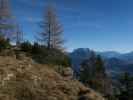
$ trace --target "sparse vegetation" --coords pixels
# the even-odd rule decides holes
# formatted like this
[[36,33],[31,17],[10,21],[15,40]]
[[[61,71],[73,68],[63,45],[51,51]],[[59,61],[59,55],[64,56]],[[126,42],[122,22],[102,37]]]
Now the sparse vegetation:
[[46,47],[37,43],[34,43],[33,45],[29,42],[25,42],[21,44],[21,50],[28,53],[29,54],[30,54],[33,59],[37,62],[43,64],[49,64],[58,65],[70,67],[71,65],[70,60],[68,56],[68,55],[61,51],[57,49],[51,48],[53,49],[49,49]]

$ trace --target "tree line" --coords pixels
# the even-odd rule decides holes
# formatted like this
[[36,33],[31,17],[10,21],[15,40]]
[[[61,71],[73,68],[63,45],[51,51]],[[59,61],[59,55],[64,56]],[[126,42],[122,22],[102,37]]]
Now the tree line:
[[[61,24],[60,23],[56,14],[56,12],[53,6],[49,5],[51,6],[48,6],[45,12],[42,20],[40,24],[39,25],[41,29],[41,32],[37,33],[35,38],[37,42],[43,44],[41,45],[45,45],[48,49],[52,49],[53,48],[63,50],[63,42],[64,44],[63,35],[63,29]],[[4,31],[3,33],[2,30],[7,30],[12,28],[10,27],[11,28],[7,27],[10,25],[7,24],[3,26],[8,26],[6,27],[0,27],[0,32],[1,30],[0,36],[1,38],[5,38],[7,39],[8,37],[8,40],[12,40],[13,38],[15,40],[17,45],[19,45],[22,41],[23,34],[20,30],[20,26],[18,25],[17,25],[13,28],[16,28],[16,33],[10,35],[14,35],[12,36],[7,37],[3,36],[5,35]],[[13,37],[12,39],[9,37]],[[1,21],[2,19],[2,18],[0,19]],[[4,17],[5,19],[5,16]]]

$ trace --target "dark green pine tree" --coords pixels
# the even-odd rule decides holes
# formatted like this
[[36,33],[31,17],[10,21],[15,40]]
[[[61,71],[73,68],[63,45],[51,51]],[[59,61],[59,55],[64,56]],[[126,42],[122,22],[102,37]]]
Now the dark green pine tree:
[[80,75],[80,81],[87,85],[88,85],[88,82],[92,79],[94,75],[94,70],[93,72],[94,68],[93,66],[95,66],[95,64],[96,56],[94,52],[92,52],[90,58],[89,59],[85,59],[81,64]]
[[100,55],[98,55],[96,59],[95,65],[96,63],[95,70],[95,75],[98,75],[95,77],[105,77],[106,76],[104,63]]
[[124,73],[121,77],[119,81],[121,83],[120,92],[121,94],[119,96],[119,100],[133,100],[133,78],[130,74],[126,72],[127,73]]
[[87,86],[88,86],[106,95],[110,95],[112,91],[110,81],[107,76],[106,73],[104,63],[101,57],[96,55],[93,51],[91,55],[86,61],[85,59],[81,65],[80,80],[83,83]]

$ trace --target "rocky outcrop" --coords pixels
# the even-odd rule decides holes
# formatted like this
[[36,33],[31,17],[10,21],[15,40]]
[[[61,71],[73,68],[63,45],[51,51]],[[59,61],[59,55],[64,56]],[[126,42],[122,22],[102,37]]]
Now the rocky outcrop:
[[72,68],[68,67],[66,68],[64,68],[62,72],[62,76],[67,79],[71,79],[69,80],[73,79],[73,72]]
[[[97,93],[91,89],[87,88],[76,80],[70,80],[68,79],[66,80],[56,72],[50,67],[46,65],[43,65],[37,64],[29,58],[25,57],[24,59],[18,60],[14,57],[4,56],[0,56],[0,100],[104,100],[104,98],[98,93]],[[71,73],[70,69],[64,74],[68,74],[67,75]]]

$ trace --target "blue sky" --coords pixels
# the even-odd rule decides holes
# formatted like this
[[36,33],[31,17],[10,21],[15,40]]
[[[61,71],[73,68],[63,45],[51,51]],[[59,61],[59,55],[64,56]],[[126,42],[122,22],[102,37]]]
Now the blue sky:
[[[69,51],[70,51],[77,48],[89,48],[93,49],[97,51],[113,51],[126,52],[133,51],[133,0],[11,0],[12,8],[12,12],[13,14],[22,27],[22,29],[26,36],[25,39],[29,39],[29,40],[33,41],[36,33],[39,32],[39,28],[38,24],[41,20],[45,9],[45,7],[49,2],[49,1],[53,3],[55,5],[57,13],[58,16],[60,21],[64,28],[64,37],[66,41],[65,46]],[[31,2],[35,2],[35,5]]]

